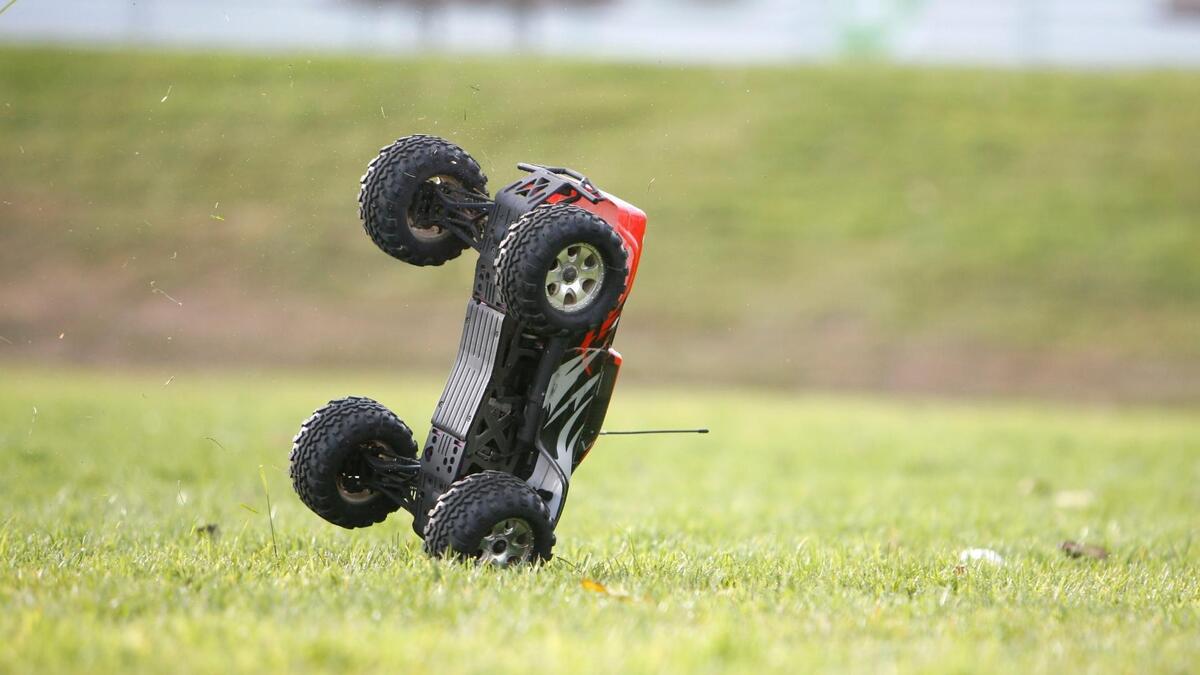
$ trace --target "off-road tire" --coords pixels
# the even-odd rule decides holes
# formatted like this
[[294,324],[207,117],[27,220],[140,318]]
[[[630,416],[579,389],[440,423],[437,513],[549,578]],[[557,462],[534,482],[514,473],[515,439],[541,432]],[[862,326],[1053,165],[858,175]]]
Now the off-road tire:
[[410,429],[397,416],[384,406],[368,398],[349,397],[332,401],[313,413],[304,423],[294,439],[290,457],[290,472],[295,490],[305,505],[330,523],[346,528],[366,527],[382,521],[401,506],[387,496],[377,492],[362,500],[349,501],[338,488],[339,475],[348,460],[373,443],[381,443],[398,457],[415,458],[417,449]]
[[437,501],[429,516],[424,535],[424,550],[434,558],[451,557],[479,560],[481,541],[497,523],[510,518],[522,518],[532,527],[533,543],[531,562],[535,563],[550,560],[555,539],[548,508],[543,500],[529,485],[512,475],[497,471],[482,471],[468,476],[454,483]]
[[[495,263],[501,296],[508,312],[516,317],[525,329],[536,334],[551,336],[585,332],[600,325],[618,305],[625,290],[628,276],[628,257],[620,235],[602,218],[577,206],[566,204],[541,205],[527,213],[512,225],[501,242]],[[573,312],[562,311],[551,305],[547,294],[546,277],[557,255],[569,245],[580,243],[588,244],[600,252],[605,273],[601,288],[588,306]]]
[[442,138],[424,135],[415,135],[402,138],[381,150],[362,177],[359,196],[360,216],[366,233],[381,250],[402,261],[419,266],[437,266],[457,257],[469,246],[467,242],[448,230],[433,238],[420,238],[410,225],[410,209],[421,185],[435,177],[443,176],[452,178],[465,188],[476,192],[486,199],[487,179],[477,162],[460,147]]

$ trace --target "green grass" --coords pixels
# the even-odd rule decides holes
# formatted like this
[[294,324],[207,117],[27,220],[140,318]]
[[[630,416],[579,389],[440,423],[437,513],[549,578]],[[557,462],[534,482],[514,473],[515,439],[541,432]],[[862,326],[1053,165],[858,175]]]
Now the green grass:
[[[355,220],[357,179],[378,147],[401,135],[423,131],[448,136],[478,156],[496,189],[514,178],[517,160],[573,165],[649,212],[652,226],[628,321],[643,328],[624,340],[657,378],[696,379],[698,370],[724,381],[950,391],[989,391],[1200,400],[1200,374],[1200,182],[1200,85],[1194,72],[1064,73],[847,66],[768,68],[675,68],[506,59],[432,60],[101,52],[0,48],[0,250],[0,332],[4,353],[81,360],[226,360],[375,364],[384,350],[404,365],[424,364],[429,349],[459,321],[469,264],[417,271],[390,262],[371,247]],[[151,290],[151,282],[185,303],[179,309]]]
[[[609,418],[613,429],[706,422],[715,429],[709,437],[606,438],[581,468],[561,527],[557,559],[541,569],[500,572],[428,561],[403,516],[366,531],[346,532],[322,523],[297,501],[286,478],[286,452],[299,421],[329,397],[351,393],[375,395],[423,431],[438,390],[436,382],[347,376],[207,375],[166,370],[121,375],[7,368],[0,384],[0,635],[0,672],[166,671],[523,672],[774,672],[923,670],[937,672],[1187,672],[1200,657],[1200,549],[1195,544],[1200,503],[1200,421],[1192,414],[1146,410],[965,405],[623,387]],[[1112,551],[1107,561],[1068,559],[1055,549],[1064,538],[1100,544]],[[959,565],[958,553],[968,547],[991,547],[1006,563]],[[584,578],[603,583],[611,595],[585,589]],[[275,512],[273,542],[262,475]],[[207,523],[220,527],[215,539],[194,532]]]

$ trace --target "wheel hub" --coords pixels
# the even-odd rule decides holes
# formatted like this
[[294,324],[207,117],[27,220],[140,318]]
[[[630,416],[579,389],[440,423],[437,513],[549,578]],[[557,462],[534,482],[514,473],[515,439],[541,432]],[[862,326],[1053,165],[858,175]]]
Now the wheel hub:
[[569,313],[580,312],[594,302],[602,289],[606,272],[603,257],[595,247],[586,243],[570,244],[560,251],[554,260],[545,280],[545,290],[548,302],[555,309]]
[[347,503],[356,504],[363,504],[374,500],[378,493],[367,485],[376,475],[365,455],[370,454],[380,458],[391,458],[395,455],[386,445],[378,441],[371,441],[361,446],[345,460],[335,479],[335,485],[340,495]]
[[418,187],[412,203],[407,214],[407,223],[413,235],[419,239],[429,241],[437,240],[449,234],[448,230],[436,222],[440,218],[445,216],[444,210],[438,197],[437,190],[443,185],[461,186],[457,180],[448,176],[437,175],[432,177]]
[[509,518],[498,522],[481,541],[479,564],[505,567],[529,562],[532,558],[534,539],[532,528],[527,521],[521,518]]
[[361,484],[362,477],[358,475],[347,475],[343,473],[336,477],[336,487],[342,499],[351,504],[362,504],[372,501],[375,497],[375,492]]

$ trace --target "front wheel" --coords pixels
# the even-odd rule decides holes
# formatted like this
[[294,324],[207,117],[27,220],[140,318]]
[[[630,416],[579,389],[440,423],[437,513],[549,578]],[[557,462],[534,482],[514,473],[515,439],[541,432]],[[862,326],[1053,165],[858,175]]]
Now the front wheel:
[[502,298],[507,308],[529,331],[544,335],[565,335],[587,331],[600,325],[620,303],[628,278],[627,254],[621,237],[610,224],[598,216],[577,206],[566,204],[542,205],[527,213],[511,227],[501,243],[496,263]]
[[457,557],[476,560],[480,564],[504,567],[536,563],[550,559],[555,539],[548,509],[544,501],[528,484],[509,474],[496,471],[484,471],[466,477],[454,483],[438,500],[431,512],[425,531],[425,551],[433,557]]

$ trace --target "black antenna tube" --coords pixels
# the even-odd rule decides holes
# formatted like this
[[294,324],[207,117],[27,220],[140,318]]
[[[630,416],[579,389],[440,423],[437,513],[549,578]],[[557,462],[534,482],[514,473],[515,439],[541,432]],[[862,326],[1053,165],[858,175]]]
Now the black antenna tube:
[[598,435],[638,435],[661,434],[708,434],[710,429],[704,428],[698,429],[674,429],[652,430],[613,431],[601,431]]

